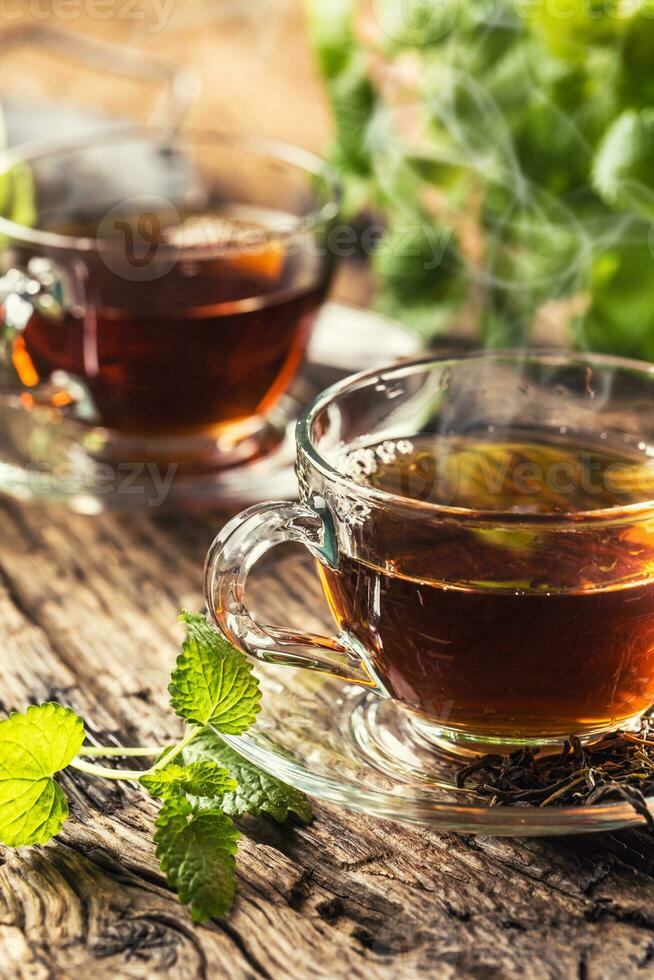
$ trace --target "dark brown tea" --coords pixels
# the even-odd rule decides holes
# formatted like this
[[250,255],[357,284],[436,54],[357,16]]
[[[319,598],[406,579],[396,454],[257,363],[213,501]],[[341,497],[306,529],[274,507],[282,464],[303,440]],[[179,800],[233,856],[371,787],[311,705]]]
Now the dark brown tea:
[[[150,234],[151,256],[135,253],[131,238],[139,219],[115,221],[115,244],[119,251],[84,255],[84,274],[77,279],[76,270],[82,268],[73,255],[65,270],[74,302],[61,323],[35,314],[27,325],[16,350],[15,365],[26,384],[49,379],[53,372],[62,372],[81,384],[88,397],[86,415],[90,420],[120,432],[151,435],[215,432],[220,437],[232,427],[245,426],[252,417],[264,415],[286,388],[301,363],[312,324],[328,285],[327,259],[288,248],[283,238],[271,237],[266,213],[259,213],[257,221],[236,218],[232,207],[229,214],[187,218],[178,241],[185,247],[175,255],[175,231],[154,215],[156,234]],[[218,228],[221,241],[245,245],[212,253],[207,243]],[[67,227],[58,231],[81,234],[88,229]]]
[[654,701],[654,517],[643,516],[621,523],[529,522],[529,515],[582,513],[607,507],[622,507],[654,495],[651,461],[644,455],[625,456],[603,448],[538,442],[523,438],[497,443],[469,440],[443,446],[425,438],[384,443],[349,454],[343,469],[360,482],[407,498],[514,515],[514,519],[478,522],[457,516],[405,521],[382,510],[361,532],[360,551],[389,557],[374,564],[342,555],[337,572],[319,566],[326,595],[338,624],[367,648],[375,670],[390,693],[432,721],[452,730],[490,738],[553,738],[616,726],[647,709]]

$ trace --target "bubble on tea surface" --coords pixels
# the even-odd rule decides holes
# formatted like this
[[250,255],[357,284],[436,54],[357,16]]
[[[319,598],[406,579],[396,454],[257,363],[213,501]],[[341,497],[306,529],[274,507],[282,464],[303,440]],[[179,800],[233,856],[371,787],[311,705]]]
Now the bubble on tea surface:
[[413,452],[413,445],[408,439],[395,440],[385,440],[373,448],[368,447],[342,451],[339,468],[343,475],[362,485],[370,486],[375,484],[373,477],[383,472],[384,468],[392,466],[398,461],[398,457],[409,454]]

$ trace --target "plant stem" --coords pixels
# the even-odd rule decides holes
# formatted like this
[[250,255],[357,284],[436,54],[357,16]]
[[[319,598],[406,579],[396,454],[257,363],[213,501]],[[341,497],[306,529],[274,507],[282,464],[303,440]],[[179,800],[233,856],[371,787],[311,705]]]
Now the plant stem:
[[160,746],[126,747],[116,746],[109,747],[103,746],[83,746],[77,757],[139,757],[156,756],[160,754],[163,749],[176,743],[168,743]]
[[191,727],[182,740],[178,743],[162,758],[155,763],[148,772],[154,772],[165,767],[197,736],[202,729],[199,727]]
[[144,771],[136,770],[116,770],[103,766],[85,762],[77,756],[70,764],[71,767],[76,769],[89,775],[99,776],[105,778],[119,780],[137,780],[144,775]]
[[171,762],[201,731],[201,727],[192,727],[178,744],[172,743],[171,751],[147,770],[118,770],[84,761],[80,756],[137,756],[158,755],[164,747],[139,747],[128,749],[117,747],[106,749],[102,747],[95,747],[83,748],[80,753],[69,765],[74,768],[89,775],[118,780],[139,780],[143,775],[155,772],[163,768]]

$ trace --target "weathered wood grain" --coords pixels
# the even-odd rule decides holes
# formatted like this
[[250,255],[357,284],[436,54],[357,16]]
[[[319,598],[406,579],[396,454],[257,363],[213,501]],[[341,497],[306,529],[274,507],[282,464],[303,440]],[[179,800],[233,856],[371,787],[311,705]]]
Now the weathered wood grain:
[[[238,864],[239,894],[233,913],[225,920],[195,927],[160,877],[151,838],[155,807],[138,789],[75,775],[63,777],[72,815],[59,840],[43,848],[4,850],[0,875],[0,977],[142,977],[168,973],[176,977],[436,977],[619,978],[654,974],[654,841],[640,832],[561,841],[492,840],[402,827],[318,804],[313,825],[281,827],[267,821],[246,820]],[[0,702],[5,711],[54,696],[81,712],[98,739],[127,743],[173,736],[178,725],[166,709],[165,683],[180,634],[174,620],[181,605],[200,604],[200,570],[205,549],[223,517],[111,516],[85,520],[55,508],[0,504]],[[267,591],[268,608],[298,623],[301,616],[299,567],[291,552],[281,556],[278,595]],[[311,618],[318,624],[324,615],[316,598]]]

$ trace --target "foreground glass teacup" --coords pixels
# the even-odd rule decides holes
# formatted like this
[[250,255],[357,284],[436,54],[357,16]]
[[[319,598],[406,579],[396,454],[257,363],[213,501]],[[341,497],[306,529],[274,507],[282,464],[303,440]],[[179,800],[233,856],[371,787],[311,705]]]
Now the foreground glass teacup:
[[[436,739],[446,736],[465,745],[546,744],[573,734],[586,738],[631,722],[654,701],[654,366],[598,355],[496,352],[451,358],[429,358],[354,377],[327,390],[303,415],[296,430],[301,503],[274,502],[250,508],[228,523],[215,540],[206,562],[206,600],[217,626],[242,650],[268,662],[311,667],[362,683],[408,708],[423,736]],[[244,591],[249,570],[267,549],[286,541],[303,543],[315,557],[324,592],[339,629],[335,639],[259,624],[249,614]]]

